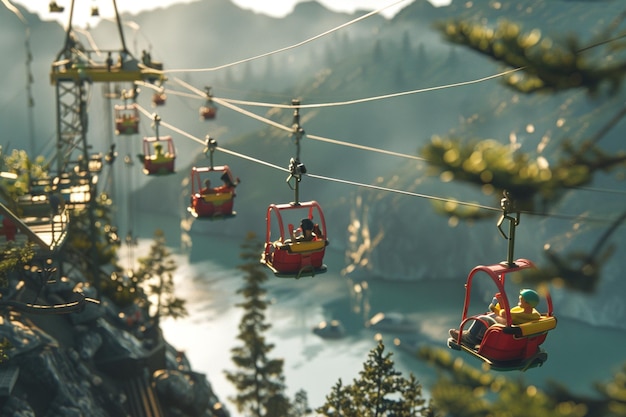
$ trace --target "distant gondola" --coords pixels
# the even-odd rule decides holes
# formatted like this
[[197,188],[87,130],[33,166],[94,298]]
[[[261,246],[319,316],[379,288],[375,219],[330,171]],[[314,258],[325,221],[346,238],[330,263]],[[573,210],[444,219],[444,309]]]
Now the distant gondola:
[[165,104],[167,97],[166,93],[160,92],[155,92],[152,98],[152,102],[154,106],[161,106]]
[[143,139],[143,146],[144,154],[139,156],[143,164],[143,170],[146,175],[165,175],[175,173],[175,165],[176,153],[171,136],[164,136],[162,137],[147,137]]
[[210,120],[215,119],[217,112],[217,106],[213,103],[211,89],[210,87],[205,87],[206,95],[206,102],[200,107],[199,111],[200,117],[204,120]]
[[139,133],[139,112],[136,104],[114,105],[115,125],[115,133],[118,135],[131,135]]
[[[239,178],[233,178],[230,168],[226,165],[222,166],[202,167],[193,167],[191,173],[191,190],[190,205],[187,209],[195,218],[212,220],[217,219],[224,219],[236,216],[234,209],[235,188],[239,182]],[[221,185],[215,186],[215,182],[218,178],[221,182]]]

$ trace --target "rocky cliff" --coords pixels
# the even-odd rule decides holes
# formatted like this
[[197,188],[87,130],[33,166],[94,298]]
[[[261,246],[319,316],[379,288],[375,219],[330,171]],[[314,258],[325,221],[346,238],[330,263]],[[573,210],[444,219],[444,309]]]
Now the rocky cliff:
[[[65,280],[61,283],[49,284],[40,296],[27,288],[15,291],[17,281],[13,279],[0,302],[0,338],[3,342],[4,356],[0,365],[0,415],[13,417],[24,416],[165,417],[169,416],[228,417],[229,413],[213,392],[206,376],[193,371],[183,352],[176,351],[163,337],[158,327],[147,318],[139,308],[132,307],[122,310],[103,296],[98,302],[86,301],[78,306],[64,308],[74,293],[92,293],[79,282]],[[49,306],[56,306],[56,311],[50,311]]]

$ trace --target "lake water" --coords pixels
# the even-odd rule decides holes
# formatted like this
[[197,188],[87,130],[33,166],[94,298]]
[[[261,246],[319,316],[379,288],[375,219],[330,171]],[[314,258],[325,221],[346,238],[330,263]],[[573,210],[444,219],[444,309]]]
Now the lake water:
[[[427,343],[445,349],[449,328],[457,327],[462,311],[465,275],[458,280],[432,280],[408,283],[373,280],[363,285],[363,281],[340,275],[345,257],[330,246],[325,257],[328,273],[298,280],[277,278],[268,270],[268,296],[272,303],[265,316],[272,327],[266,334],[268,343],[276,344],[269,357],[284,358],[285,380],[291,399],[300,388],[307,392],[310,407],[319,407],[338,379],[347,384],[357,377],[370,350],[376,346],[376,332],[364,326],[365,320],[378,312],[400,312],[418,323],[418,329],[411,337],[421,343]],[[194,233],[184,247],[171,248],[179,266],[175,276],[178,296],[186,299],[189,317],[177,320],[165,319],[161,325],[169,343],[186,353],[195,371],[206,374],[216,394],[227,406],[233,417],[238,416],[234,406],[228,400],[236,391],[224,375],[224,370],[234,370],[230,350],[241,343],[236,339],[241,309],[235,305],[243,300],[235,291],[243,285],[242,272],[237,269],[241,240],[218,238],[208,233]],[[557,329],[551,332],[543,346],[550,356],[543,367],[532,369],[524,373],[507,373],[512,377],[521,377],[529,384],[541,385],[550,380],[561,382],[577,393],[593,394],[593,382],[607,381],[626,360],[626,331],[596,327],[558,316],[558,306],[554,308],[559,321]],[[435,376],[434,369],[393,344],[393,340],[401,334],[382,334],[386,349],[392,352],[396,368],[406,376],[412,371],[422,384],[426,393]],[[346,338],[325,341],[310,331],[321,320],[339,319],[347,330]],[[146,256],[151,240],[141,239],[138,247],[133,249],[134,256]],[[474,366],[481,365],[478,361],[460,352],[448,350],[452,355],[461,357]]]

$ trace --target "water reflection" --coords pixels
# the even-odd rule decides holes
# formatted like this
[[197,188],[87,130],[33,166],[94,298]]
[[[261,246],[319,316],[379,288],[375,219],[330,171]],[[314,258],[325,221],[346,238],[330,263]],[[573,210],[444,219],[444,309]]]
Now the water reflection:
[[[293,397],[300,388],[307,391],[310,405],[317,408],[339,378],[348,383],[358,376],[370,350],[375,347],[377,338],[381,338],[393,355],[398,370],[404,374],[414,373],[426,391],[437,375],[433,369],[415,358],[414,352],[422,343],[446,349],[448,328],[457,327],[462,312],[465,279],[410,282],[385,281],[342,276],[343,254],[329,249],[325,261],[330,269],[326,274],[297,280],[276,278],[268,271],[267,290],[272,303],[265,316],[272,325],[266,336],[269,343],[276,344],[270,356],[284,358],[285,377],[289,395]],[[236,410],[226,399],[235,394],[233,386],[224,378],[223,370],[233,370],[230,349],[238,345],[237,334],[241,313],[236,304],[243,300],[235,292],[243,285],[242,274],[237,268],[241,241],[217,239],[209,234],[190,234],[193,246],[178,251],[176,279],[178,295],[187,299],[190,317],[179,321],[165,320],[162,327],[169,342],[186,353],[196,371],[205,373],[218,395],[236,417]],[[545,365],[522,374],[514,373],[510,377],[521,377],[540,387],[548,380],[560,381],[578,393],[594,394],[592,383],[606,380],[622,363],[626,332],[589,326],[559,317],[559,323],[544,345],[550,357]],[[408,333],[383,332],[365,327],[365,323],[375,312],[400,312],[418,325],[414,332]],[[312,328],[323,320],[340,320],[345,330],[345,338],[332,340],[323,339],[312,333]],[[592,361],[588,359],[598,340],[602,341],[603,353]],[[449,352],[477,368],[481,364],[461,352]],[[135,251],[138,256],[144,256],[151,241],[141,241]]]

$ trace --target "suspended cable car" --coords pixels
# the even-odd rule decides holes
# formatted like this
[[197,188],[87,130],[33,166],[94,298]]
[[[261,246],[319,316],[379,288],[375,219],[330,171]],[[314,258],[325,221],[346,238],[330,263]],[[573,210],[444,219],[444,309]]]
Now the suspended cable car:
[[153,93],[152,102],[154,106],[161,106],[165,104],[167,96],[166,95],[163,91]]
[[205,120],[210,120],[215,119],[217,111],[217,107],[211,103],[207,101],[206,105],[201,106],[199,110],[200,116]]
[[155,132],[155,137],[144,137],[143,142],[143,154],[139,154],[138,156],[143,165],[143,170],[146,175],[165,175],[175,173],[175,165],[176,153],[172,138],[171,136],[159,136],[159,127],[161,119],[156,113],[153,116]]
[[[236,216],[236,212],[233,209],[235,195],[236,197],[235,188],[239,182],[239,178],[233,178],[230,168],[226,165],[221,166],[199,167],[193,167],[191,171],[191,192],[190,205],[187,210],[196,218],[213,220],[216,219],[224,219]],[[217,180],[221,181],[221,185],[215,186]]]
[[[547,359],[547,353],[540,348],[546,339],[548,332],[556,327],[557,321],[553,314],[553,306],[550,294],[546,289],[541,300],[539,294],[531,290],[520,291],[520,302],[516,309],[515,313],[521,320],[515,325],[505,288],[506,274],[534,267],[533,263],[526,259],[513,260],[515,228],[519,223],[519,212],[514,216],[509,215],[515,209],[506,191],[500,205],[504,211],[497,225],[500,232],[508,241],[508,250],[507,261],[493,265],[480,265],[472,269],[467,278],[463,312],[458,330],[452,328],[447,343],[450,348],[465,351],[489,365],[491,369],[500,371],[525,370],[542,365]],[[497,292],[490,307],[492,311],[475,315],[468,315],[470,303],[473,280],[480,272],[486,274],[496,286]],[[508,235],[502,231],[501,226],[504,220],[509,220],[510,226]],[[542,313],[535,309],[541,301],[545,301],[545,308]],[[532,297],[526,300],[523,292],[530,292]],[[472,332],[474,325],[478,332]],[[482,337],[475,337],[482,333]]]
[[[524,370],[542,365],[547,359],[548,354],[539,347],[546,339],[547,333],[556,327],[557,320],[553,315],[553,306],[550,294],[546,291],[545,298],[546,310],[542,312],[539,319],[517,325],[513,323],[510,307],[504,286],[506,274],[535,266],[527,259],[517,259],[512,267],[504,263],[485,266],[478,266],[472,269],[467,279],[463,313],[456,340],[452,337],[448,339],[448,347],[457,350],[462,350],[474,356],[489,365],[491,369],[500,371],[519,370]],[[473,279],[480,272],[485,273],[496,285],[504,312],[505,324],[482,323],[487,327],[479,344],[467,343],[463,340],[463,331],[475,321],[484,321],[485,313],[476,315],[468,315]]]
[[205,87],[206,94],[207,98],[205,104],[200,107],[199,111],[200,115],[203,120],[210,120],[216,118],[217,108],[212,100],[211,87]]
[[[270,268],[277,277],[292,278],[299,278],[305,276],[312,276],[326,272],[327,268],[323,261],[325,249],[328,244],[326,226],[324,215],[320,206],[316,201],[281,204],[272,204],[268,207],[266,217],[266,236],[264,250],[260,261]],[[300,226],[296,229],[287,217],[295,219],[300,218]]]
[[[238,177],[234,178],[228,165],[218,166],[213,166],[213,154],[217,146],[217,141],[207,135],[206,143],[207,147],[204,152],[210,157],[210,167],[193,167],[191,173],[191,192],[190,205],[187,210],[196,218],[213,220],[233,217],[237,214],[233,209],[234,204],[235,190],[240,181]],[[216,186],[219,180],[221,185]]]
[[175,173],[175,162],[176,154],[172,138],[171,136],[157,137],[145,137],[143,140],[143,148],[144,154],[139,156],[143,163],[143,170],[146,175],[165,175]]
[[[327,268],[323,261],[325,249],[328,244],[326,225],[323,212],[317,201],[299,202],[299,184],[302,174],[306,173],[306,167],[297,159],[291,158],[289,167],[290,173],[287,184],[291,179],[295,179],[295,201],[287,204],[272,204],[268,207],[266,215],[266,236],[264,249],[260,261],[272,270],[277,277],[298,278],[305,276],[312,276],[326,272]],[[297,230],[294,225],[299,222]]]
[[139,133],[139,123],[140,117],[138,108],[136,104],[132,102],[132,104],[114,105],[115,131],[116,135],[131,135]]

